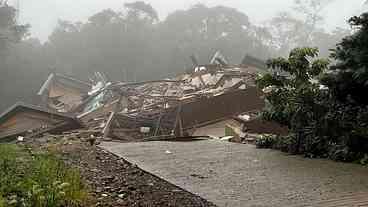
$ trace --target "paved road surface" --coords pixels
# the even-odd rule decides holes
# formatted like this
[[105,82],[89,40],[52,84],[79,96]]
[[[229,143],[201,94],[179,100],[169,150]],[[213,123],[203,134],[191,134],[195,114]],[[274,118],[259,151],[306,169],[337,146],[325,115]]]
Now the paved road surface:
[[243,207],[264,207],[305,206],[314,205],[318,201],[331,200],[338,203],[338,199],[345,195],[361,195],[357,199],[368,198],[357,193],[368,193],[368,168],[353,164],[338,163],[328,160],[308,159],[298,156],[292,156],[277,151],[258,149],[251,145],[237,144],[215,140],[203,140],[205,141],[182,142],[156,142],[134,143],[102,143],[101,146],[107,150],[116,154],[137,165],[141,168],[202,197],[220,206]]

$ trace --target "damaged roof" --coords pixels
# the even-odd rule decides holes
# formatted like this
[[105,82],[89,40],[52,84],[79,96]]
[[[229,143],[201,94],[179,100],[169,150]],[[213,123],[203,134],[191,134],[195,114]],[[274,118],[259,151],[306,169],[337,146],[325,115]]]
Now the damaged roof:
[[60,83],[67,86],[75,88],[87,93],[90,89],[92,85],[92,84],[87,82],[76,79],[75,78],[64,75],[57,73],[51,73],[48,77],[47,79],[41,87],[37,95],[41,96],[48,91],[51,85],[55,83]]
[[[207,65],[201,65],[195,64],[191,71],[173,78],[168,79],[129,83],[125,82],[109,82],[102,73],[95,73],[95,79],[91,79],[90,83],[56,73],[52,73],[44,83],[38,93],[42,98],[40,105],[45,107],[38,107],[22,103],[18,103],[6,111],[0,118],[0,139],[2,129],[4,134],[16,134],[11,131],[17,129],[17,133],[27,131],[27,126],[31,131],[49,124],[51,129],[55,129],[65,122],[68,127],[91,132],[94,136],[124,140],[150,139],[151,137],[168,136],[174,136],[178,137],[189,136],[193,134],[192,130],[198,127],[217,122],[251,111],[261,110],[264,106],[263,93],[255,86],[255,80],[262,66],[261,61],[249,58],[240,65],[231,65],[228,61],[220,52],[216,52]],[[1,127],[7,119],[21,111],[36,112],[31,116],[27,114],[18,114],[19,119],[5,124],[14,128]],[[14,127],[15,121],[18,121],[18,127]],[[36,121],[32,125],[32,116]],[[58,120],[51,120],[51,116]]]
[[15,113],[19,111],[30,110],[35,111],[46,114],[67,119],[75,119],[75,116],[70,115],[63,113],[59,113],[52,110],[46,109],[41,107],[28,104],[21,102],[17,102],[17,103],[13,105],[10,107],[0,115],[0,122],[2,122],[7,119]]
[[[19,102],[9,108],[4,112],[0,116],[0,139],[6,138],[11,136],[15,136],[26,132],[32,130],[43,128],[45,132],[54,130],[63,130],[75,128],[80,127],[78,120],[73,116],[56,112],[36,106]],[[22,115],[16,116],[22,113]]]

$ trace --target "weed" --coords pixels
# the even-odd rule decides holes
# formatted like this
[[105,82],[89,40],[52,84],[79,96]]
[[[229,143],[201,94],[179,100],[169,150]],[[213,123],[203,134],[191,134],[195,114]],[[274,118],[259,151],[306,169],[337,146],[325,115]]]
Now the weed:
[[5,207],[5,200],[0,194],[0,207]]
[[83,205],[87,198],[87,189],[82,180],[79,171],[75,169],[69,168],[53,153],[39,153],[35,155],[31,155],[18,147],[14,145],[0,145],[0,192],[6,199],[0,197],[0,207],[2,207],[1,202],[11,206],[38,207],[52,207],[69,206],[71,207]]

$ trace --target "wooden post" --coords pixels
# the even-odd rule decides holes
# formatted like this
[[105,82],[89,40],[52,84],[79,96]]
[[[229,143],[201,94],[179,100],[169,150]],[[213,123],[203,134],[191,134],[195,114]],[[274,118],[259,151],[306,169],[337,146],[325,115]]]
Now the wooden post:
[[115,114],[115,112],[110,112],[110,115],[102,132],[103,134],[103,138],[107,138],[109,135],[110,131],[110,127]]
[[[178,110],[177,110],[175,123],[174,128],[174,132],[175,136],[183,136],[180,134],[182,134],[181,130],[182,131],[181,127],[182,129],[182,123],[180,114],[181,113],[182,105],[181,101],[178,107]],[[180,131],[177,131],[178,130]]]
[[181,114],[179,114],[179,127],[180,137],[183,137],[184,135],[183,129],[182,120]]
[[163,118],[163,114],[164,108],[161,113],[157,122],[156,128],[154,134],[154,136],[157,136],[157,134],[160,128],[161,122],[162,116]]

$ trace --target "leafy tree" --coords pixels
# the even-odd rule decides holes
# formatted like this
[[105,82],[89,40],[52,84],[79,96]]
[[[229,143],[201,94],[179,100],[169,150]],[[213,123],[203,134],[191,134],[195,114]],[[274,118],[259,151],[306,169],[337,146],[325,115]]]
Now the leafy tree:
[[[138,75],[142,75],[144,71],[150,74],[147,69],[152,62],[151,54],[155,53],[149,48],[158,41],[154,41],[154,21],[150,17],[155,18],[154,10],[148,10],[149,4],[142,8],[142,4],[139,3],[135,4],[126,4],[126,13],[109,10],[104,10],[90,17],[87,23],[77,23],[61,21],[50,37],[47,46],[52,64],[58,71],[84,79],[87,79],[88,75],[96,71],[102,71],[112,80],[136,80]],[[150,14],[143,17],[139,15],[150,11]],[[142,57],[145,57],[145,61],[142,61]]]
[[[345,161],[357,161],[366,162],[368,146],[368,114],[367,99],[364,95],[367,86],[368,76],[367,66],[368,42],[367,36],[368,20],[368,14],[363,14],[359,17],[352,17],[350,22],[356,29],[355,33],[346,37],[337,46],[332,55],[337,63],[327,70],[328,60],[315,60],[317,49],[306,48],[293,50],[288,59],[282,58],[271,60],[268,65],[277,71],[273,74],[268,74],[258,80],[259,87],[266,89],[269,105],[263,114],[263,118],[288,126],[291,132],[290,136],[268,143],[276,143],[277,147],[283,149],[298,153],[303,153],[309,156],[329,157],[336,160]],[[280,147],[279,143],[284,143]]]
[[248,53],[261,58],[268,58],[270,55],[269,49],[266,45],[267,40],[270,36],[267,30],[261,27],[257,27],[250,22],[248,16],[236,9],[222,6],[210,7],[200,4],[198,4],[187,10],[179,10],[169,15],[166,20],[159,25],[161,37],[166,40],[164,44],[169,46],[165,52],[172,61],[168,68],[177,68],[178,64],[184,67],[189,59],[185,58],[193,54],[197,56],[201,63],[207,63],[209,56],[219,49],[230,58],[230,62],[237,63],[243,58],[244,54]]
[[[245,14],[236,9],[223,6],[209,7],[199,4],[185,10],[179,10],[172,13],[164,20],[159,20],[157,12],[151,5],[139,1],[125,4],[121,11],[106,9],[93,15],[85,22],[78,22],[60,21],[46,43],[42,44],[38,41],[27,36],[26,25],[20,25],[16,23],[16,10],[2,2],[0,12],[0,25],[6,25],[0,27],[0,45],[1,49],[0,64],[3,73],[1,78],[2,96],[4,100],[1,104],[10,105],[22,97],[27,98],[36,91],[46,75],[51,71],[63,73],[87,80],[89,75],[96,71],[102,71],[112,80],[132,81],[168,77],[182,73],[192,66],[189,56],[194,55],[198,58],[200,64],[208,63],[209,58],[215,51],[220,50],[226,55],[231,63],[239,63],[246,53],[261,59],[266,59],[275,54],[285,54],[292,48],[305,45],[322,46],[321,51],[325,57],[328,50],[342,34],[339,30],[336,34],[323,31],[318,23],[310,41],[307,42],[303,35],[309,32],[305,22],[307,17],[300,12],[296,15],[287,14],[275,17],[271,27],[254,25]],[[24,80],[16,87],[12,84],[16,80]]]
[[328,58],[330,53],[329,50],[335,47],[336,43],[345,36],[350,34],[350,31],[346,29],[338,28],[331,32],[327,32],[323,27],[324,17],[322,14],[323,10],[335,0],[295,0],[294,3],[293,10],[279,13],[269,21],[268,26],[269,30],[272,34],[273,40],[271,45],[277,48],[279,53],[286,56],[291,49],[297,47],[320,47],[320,56]]
[[[112,10],[110,9],[106,9],[92,16],[88,19],[91,23],[96,25],[101,26],[111,23],[116,19],[119,18],[118,14]],[[61,24],[62,24],[62,22],[58,23]]]
[[288,58],[278,58],[270,60],[267,64],[274,71],[273,74],[267,74],[257,80],[257,85],[266,92],[268,106],[263,113],[263,117],[267,120],[274,121],[287,126],[295,136],[295,144],[291,149],[292,152],[297,153],[309,151],[309,145],[302,144],[308,141],[306,139],[307,134],[313,134],[313,136],[318,136],[317,131],[310,131],[309,128],[314,128],[319,125],[321,121],[319,116],[321,111],[325,111],[325,107],[320,103],[319,98],[322,92],[318,83],[316,80],[321,73],[326,70],[329,63],[328,60],[322,59],[311,60],[317,57],[318,53],[318,48],[297,48],[291,51]]
[[312,37],[312,41],[314,46],[318,46],[320,50],[320,56],[325,57],[329,57],[331,53],[331,49],[335,48],[337,43],[341,41],[342,38],[346,36],[351,35],[351,31],[352,30],[338,27],[333,30],[334,31],[328,32],[327,32],[322,29],[318,29],[313,33]]
[[321,14],[324,9],[331,3],[336,0],[294,0],[294,10],[300,14],[303,15],[304,23],[309,27],[310,33],[305,35],[307,35],[307,37],[311,37],[310,36],[318,26],[318,24],[319,24],[324,21],[324,17]]
[[28,31],[29,25],[18,25],[16,22],[16,12],[17,12],[15,8],[8,5],[7,2],[0,1],[0,49],[2,49],[6,48],[7,44],[10,42],[17,42],[21,40],[26,36]]
[[27,38],[29,25],[21,25],[16,22],[16,9],[9,5],[4,1],[0,1],[0,68],[1,72],[0,81],[1,95],[0,110],[18,100],[28,99],[31,103],[30,94],[34,92],[29,89],[31,84],[41,76],[36,71],[41,68],[37,61],[40,61],[38,48],[31,47],[38,44],[37,43]]
[[136,1],[138,2],[129,3],[125,3],[124,5],[128,10],[128,16],[132,16],[134,18],[141,18],[147,19],[150,21],[160,20],[159,19],[158,14],[156,10],[149,4],[144,3],[146,2],[140,1]]
[[354,34],[346,37],[337,46],[333,51],[332,56],[338,62],[331,68],[331,72],[323,80],[325,84],[329,87],[334,96],[341,102],[349,102],[356,104],[364,105],[368,104],[368,97],[364,95],[368,88],[368,13],[365,13],[360,16],[351,18],[349,22],[356,31]]
[[344,38],[333,51],[332,56],[337,62],[335,65],[331,66],[329,71],[321,78],[321,82],[329,88],[329,95],[330,99],[329,103],[330,109],[326,116],[330,120],[336,120],[330,138],[334,137],[337,142],[337,150],[331,154],[335,159],[350,160],[365,157],[362,153],[366,153],[368,149],[368,144],[367,140],[368,134],[368,99],[365,95],[368,85],[368,64],[367,60],[368,54],[368,13],[364,13],[358,17],[352,17],[349,21],[351,25],[355,30],[355,33]]
[[78,23],[61,21],[50,37],[48,42],[45,46],[51,66],[60,72],[86,79],[87,75],[95,71],[102,71],[113,80],[124,80],[129,81],[160,78],[174,75],[184,72],[191,63],[189,56],[194,54],[198,56],[202,63],[207,63],[210,56],[217,50],[221,49],[229,58],[231,62],[238,63],[246,53],[265,58],[270,56],[265,42],[271,37],[266,29],[252,25],[246,15],[232,8],[224,7],[217,7],[209,8],[203,5],[198,5],[187,10],[174,12],[163,21],[159,21],[157,13],[150,5],[140,2],[125,4],[125,10],[120,12],[109,10],[102,11],[90,17],[87,23]]
[[294,17],[288,12],[281,12],[271,19],[268,27],[272,35],[273,40],[272,45],[282,54],[286,54],[293,48],[297,47],[300,43],[304,41],[303,37],[299,34],[304,34],[306,29],[303,25],[303,21],[300,20]]

